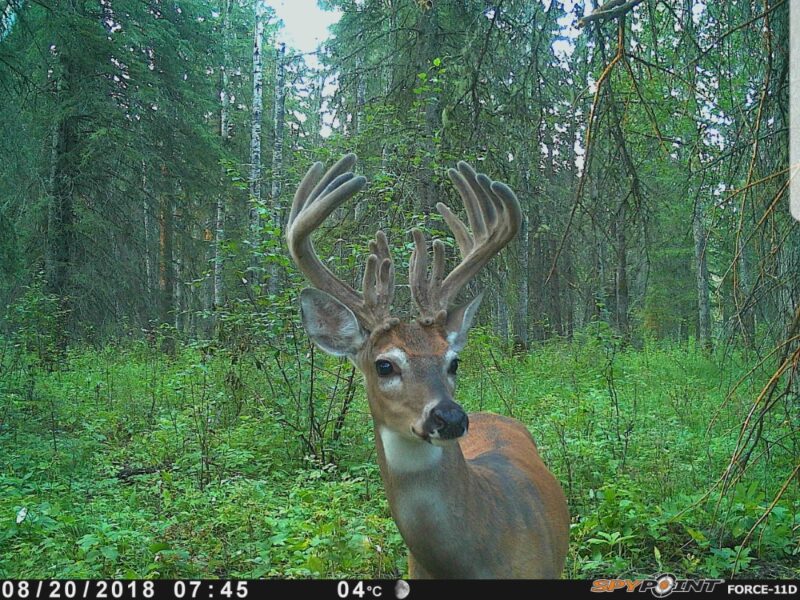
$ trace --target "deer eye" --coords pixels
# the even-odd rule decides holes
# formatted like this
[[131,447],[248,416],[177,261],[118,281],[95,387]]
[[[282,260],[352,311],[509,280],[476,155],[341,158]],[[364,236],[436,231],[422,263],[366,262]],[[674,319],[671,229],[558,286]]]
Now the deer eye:
[[454,376],[457,372],[459,364],[459,360],[458,358],[454,358],[451,362],[449,367],[448,369],[448,373]]
[[380,377],[386,377],[395,374],[394,366],[390,361],[386,360],[377,360],[375,364],[376,370]]

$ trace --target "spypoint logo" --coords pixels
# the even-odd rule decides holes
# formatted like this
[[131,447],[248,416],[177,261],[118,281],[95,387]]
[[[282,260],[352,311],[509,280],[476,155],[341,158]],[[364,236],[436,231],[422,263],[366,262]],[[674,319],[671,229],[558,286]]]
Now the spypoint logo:
[[649,592],[656,598],[665,598],[674,593],[695,592],[711,592],[724,580],[707,580],[677,579],[673,574],[662,574],[653,579],[600,579],[593,581],[591,591],[597,593],[623,590],[628,593],[638,592],[640,593]]
[[669,596],[674,590],[676,585],[676,578],[670,574],[660,575],[656,580],[656,585],[651,590],[654,596],[661,598]]

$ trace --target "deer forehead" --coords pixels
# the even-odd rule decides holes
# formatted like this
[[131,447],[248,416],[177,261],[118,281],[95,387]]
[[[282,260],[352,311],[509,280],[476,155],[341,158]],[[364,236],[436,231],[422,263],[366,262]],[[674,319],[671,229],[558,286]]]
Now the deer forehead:
[[411,323],[401,323],[380,335],[373,343],[373,352],[374,356],[385,355],[391,359],[390,354],[394,354],[407,362],[416,358],[429,357],[444,357],[450,349],[450,343],[447,338],[447,334],[442,328],[433,326],[424,326],[413,322]]

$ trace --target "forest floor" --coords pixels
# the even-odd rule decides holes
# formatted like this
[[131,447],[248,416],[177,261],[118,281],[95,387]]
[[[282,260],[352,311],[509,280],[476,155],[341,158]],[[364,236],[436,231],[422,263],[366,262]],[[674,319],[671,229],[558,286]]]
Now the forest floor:
[[[32,354],[5,353],[0,380],[0,578],[172,577],[394,577],[406,574],[405,549],[388,510],[376,464],[370,420],[358,378],[352,383],[350,367],[300,347],[293,356],[269,351],[240,353],[201,345],[182,345],[172,358],[142,342],[71,351],[63,368],[48,371]],[[757,371],[735,387],[754,362],[735,352],[709,358],[687,344],[647,344],[644,349],[624,349],[601,336],[579,336],[571,342],[553,341],[519,357],[497,349],[478,333],[461,365],[458,398],[469,410],[490,410],[515,416],[530,428],[547,463],[564,485],[573,522],[566,577],[637,576],[669,572],[679,576],[796,578],[800,576],[800,497],[796,486],[789,490],[748,540],[747,534],[772,501],[796,462],[798,450],[776,443],[798,415],[773,415],[741,481],[721,495],[715,485],[726,470],[743,420],[769,373]],[[309,360],[316,360],[318,378],[309,377]]]

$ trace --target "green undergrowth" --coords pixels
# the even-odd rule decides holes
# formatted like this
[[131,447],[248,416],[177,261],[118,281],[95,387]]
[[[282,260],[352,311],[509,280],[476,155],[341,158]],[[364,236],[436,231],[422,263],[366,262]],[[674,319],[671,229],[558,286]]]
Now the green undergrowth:
[[[388,510],[375,460],[371,424],[361,386],[348,365],[313,352],[304,340],[283,347],[227,349],[206,344],[182,345],[172,358],[143,342],[72,351],[64,367],[54,372],[18,350],[6,352],[0,379],[0,577],[394,577],[406,574],[405,549]],[[727,470],[741,424],[769,373],[755,372],[729,394],[752,363],[734,352],[722,362],[687,345],[650,343],[636,350],[595,332],[534,347],[525,355],[511,355],[477,332],[463,358],[457,398],[470,410],[488,410],[514,416],[530,428],[547,463],[562,483],[569,503],[573,529],[565,577],[638,576],[669,572],[682,576],[798,577],[800,506],[797,487],[789,487],[767,517],[763,516],[799,458],[790,434],[798,415],[777,414],[766,419],[767,435],[740,480],[722,495],[715,484]]]

